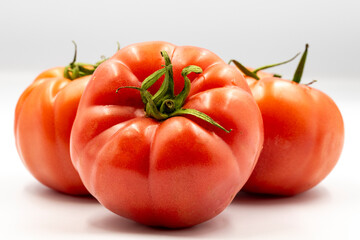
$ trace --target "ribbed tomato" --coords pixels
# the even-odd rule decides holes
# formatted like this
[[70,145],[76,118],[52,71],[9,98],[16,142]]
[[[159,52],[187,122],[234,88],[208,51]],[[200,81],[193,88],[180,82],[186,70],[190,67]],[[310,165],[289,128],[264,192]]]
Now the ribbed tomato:
[[216,216],[228,205],[247,180],[255,165],[263,142],[263,134],[261,114],[241,73],[234,67],[228,65],[213,53],[203,48],[187,46],[178,46],[165,42],[147,42],[130,45],[120,50],[96,70],[85,91],[81,100],[71,136],[71,154],[73,163],[91,194],[110,210],[120,215],[148,225],[171,227],[184,227],[197,224]]

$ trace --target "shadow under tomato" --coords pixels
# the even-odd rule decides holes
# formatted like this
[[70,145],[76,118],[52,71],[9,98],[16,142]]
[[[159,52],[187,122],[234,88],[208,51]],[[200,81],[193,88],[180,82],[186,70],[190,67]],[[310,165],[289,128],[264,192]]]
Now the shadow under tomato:
[[81,204],[99,204],[97,200],[93,197],[90,195],[81,195],[79,196],[75,195],[71,195],[60,192],[54,190],[44,186],[36,182],[29,184],[24,187],[24,192],[31,195],[31,197],[41,198],[43,200],[48,199],[49,201],[56,202],[66,203]]
[[234,199],[232,204],[245,205],[267,205],[271,206],[278,205],[285,205],[300,204],[309,203],[313,204],[320,201],[325,201],[331,198],[331,194],[325,187],[321,186],[316,186],[316,187],[305,192],[294,196],[281,196],[262,194],[256,194],[240,191]]
[[117,232],[134,235],[155,235],[173,237],[201,237],[212,238],[212,233],[213,233],[219,230],[224,231],[229,224],[228,219],[220,214],[214,218],[206,222],[187,228],[173,229],[156,227],[152,227],[140,224],[131,220],[124,218],[112,213],[109,213],[105,216],[97,216],[91,219],[89,223],[91,226],[103,231],[112,232]]

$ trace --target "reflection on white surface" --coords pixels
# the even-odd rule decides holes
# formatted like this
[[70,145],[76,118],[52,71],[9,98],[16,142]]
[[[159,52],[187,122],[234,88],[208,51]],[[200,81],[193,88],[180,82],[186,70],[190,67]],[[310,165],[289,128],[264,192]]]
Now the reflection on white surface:
[[26,178],[21,179],[14,184],[3,189],[18,199],[13,199],[3,213],[8,218],[2,221],[3,233],[14,236],[42,239],[50,236],[61,240],[65,235],[75,239],[79,236],[94,239],[99,236],[105,235],[111,239],[150,239],[162,237],[172,238],[217,239],[347,239],[355,239],[360,236],[356,224],[356,216],[360,213],[358,208],[354,208],[359,196],[349,200],[350,195],[346,194],[346,189],[333,186],[329,188],[330,184],[320,186],[303,194],[291,198],[263,197],[240,193],[226,210],[214,219],[191,228],[175,230],[148,227],[123,218],[112,213],[103,207],[94,199],[90,197],[74,197],[55,192],[40,185],[36,182]]

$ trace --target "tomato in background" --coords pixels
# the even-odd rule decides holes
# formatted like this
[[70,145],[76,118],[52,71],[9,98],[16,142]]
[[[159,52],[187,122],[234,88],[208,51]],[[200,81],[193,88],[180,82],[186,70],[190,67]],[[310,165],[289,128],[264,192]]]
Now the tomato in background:
[[80,195],[88,193],[72,163],[70,157],[69,143],[71,130],[81,96],[93,72],[102,61],[94,65],[78,63],[76,63],[76,44],[75,46],[75,54],[73,62],[68,67],[56,67],[45,71],[38,75],[32,83],[21,95],[16,106],[15,113],[15,117],[14,130],[17,150],[24,164],[30,172],[38,181],[52,189],[69,194]]
[[305,84],[299,84],[302,74],[307,54],[308,44],[301,60],[292,81],[279,78],[265,72],[252,72],[242,66],[239,62],[232,60],[239,69],[244,73],[253,95],[261,111],[264,124],[264,146],[255,169],[242,190],[249,192],[279,195],[294,195],[310,189],[320,183],[332,170],[340,157],[344,140],[344,125],[341,113],[333,100],[324,93]]

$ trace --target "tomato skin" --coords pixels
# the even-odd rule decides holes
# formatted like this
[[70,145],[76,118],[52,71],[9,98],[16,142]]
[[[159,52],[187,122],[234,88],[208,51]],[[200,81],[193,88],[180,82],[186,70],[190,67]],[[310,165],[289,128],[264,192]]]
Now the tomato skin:
[[[192,226],[208,220],[217,215],[229,204],[248,178],[257,160],[263,141],[262,119],[258,108],[242,75],[233,67],[228,65],[210,51],[201,48],[185,46],[180,47],[164,42],[147,42],[131,45],[120,50],[106,62],[99,66],[89,83],[82,97],[71,135],[71,152],[72,160],[84,183],[94,197],[107,208],[117,214],[147,225],[175,228]],[[193,117],[179,116],[160,121],[145,116],[144,107],[138,91],[133,89],[123,89],[116,94],[116,89],[123,86],[133,86],[140,87],[142,81],[165,64],[160,54],[163,49],[170,55],[174,74],[175,93],[179,93],[184,85],[184,80],[180,75],[183,68],[189,65],[198,65],[204,70],[202,75],[188,75],[192,82],[191,91],[184,107],[198,110],[208,115],[227,129],[233,129],[231,133],[227,133],[202,120]],[[154,95],[162,82],[158,81],[148,90]]]
[[258,81],[250,77],[246,78],[255,99],[261,111],[264,123],[264,146],[256,166],[252,174],[243,189],[249,192],[289,196],[301,193],[317,185],[329,174],[336,164],[340,156],[344,140],[344,124],[340,111],[332,99],[324,93],[309,86],[274,77],[269,77],[264,74]]
[[17,150],[24,164],[34,177],[43,184],[53,189],[64,193],[78,195],[89,194],[72,164],[70,157],[69,145],[71,128],[77,111],[77,107],[82,93],[90,78],[90,76],[83,77],[72,81],[63,77],[64,67],[57,67],[42,72],[24,92],[19,99],[15,111],[15,119],[14,130]]

